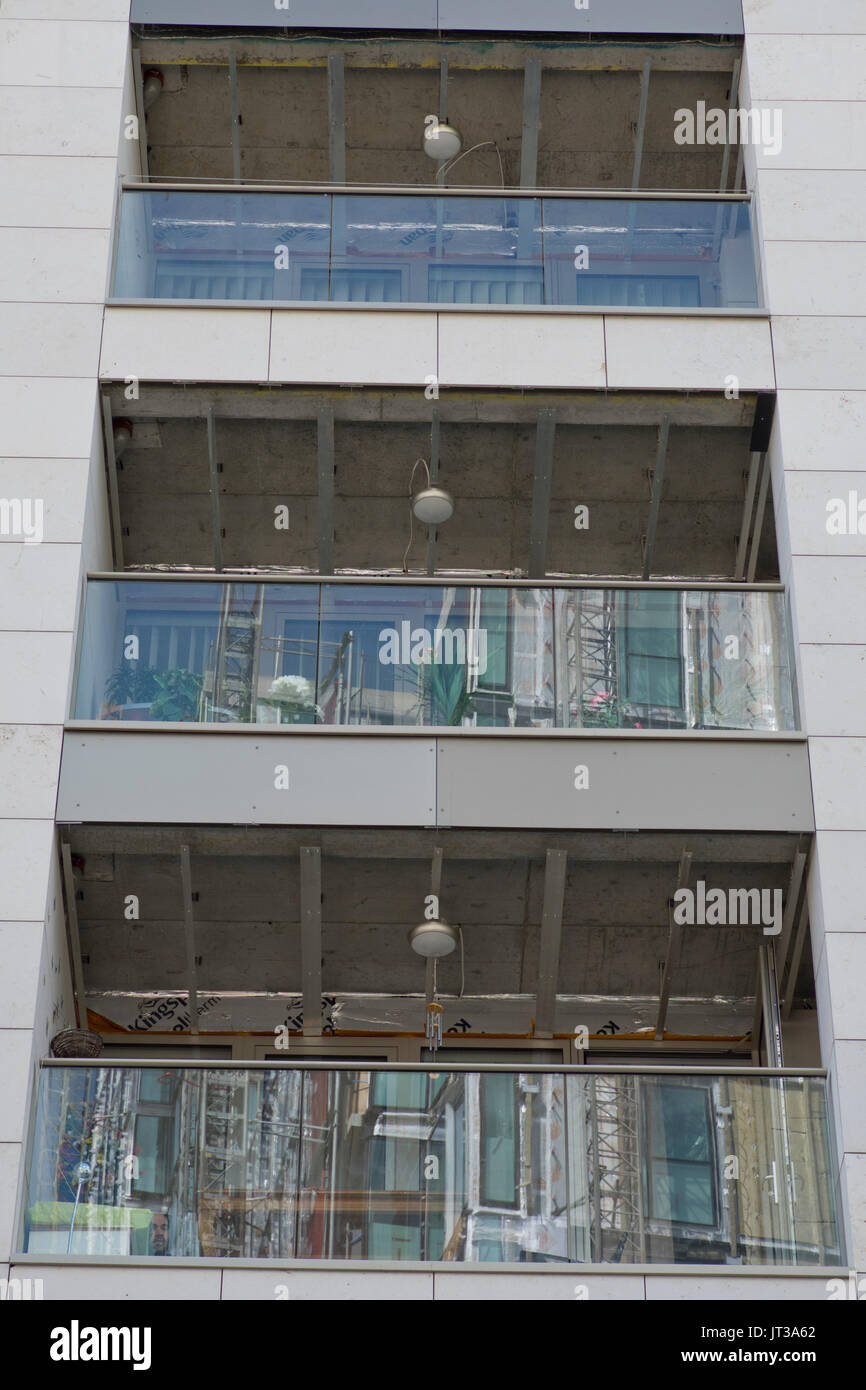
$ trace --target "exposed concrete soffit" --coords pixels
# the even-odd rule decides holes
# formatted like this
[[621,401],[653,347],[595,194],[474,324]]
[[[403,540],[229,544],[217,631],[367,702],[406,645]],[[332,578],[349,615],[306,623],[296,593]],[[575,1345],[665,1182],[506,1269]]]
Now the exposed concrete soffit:
[[[668,413],[672,425],[752,428],[756,396],[748,393],[733,401],[716,394],[628,393],[560,393],[554,392],[498,393],[481,390],[470,392],[442,391],[437,406],[441,423],[498,423],[537,424],[539,408],[555,409],[558,424],[659,426],[660,413]],[[243,419],[316,420],[323,409],[333,409],[335,421],[431,422],[431,405],[417,388],[384,392],[345,389],[310,393],[278,388],[184,387],[157,384],[142,386],[140,398],[132,403],[124,398],[124,384],[105,384],[114,415],[132,419],[177,418],[203,418],[212,404],[217,417]]]
[[570,861],[678,865],[683,849],[691,851],[693,863],[792,864],[803,838],[796,834],[574,832],[545,830],[509,832],[460,830],[452,833],[417,830],[323,830],[258,827],[205,827],[73,825],[68,828],[68,837],[73,853],[175,856],[186,843],[192,853],[206,855],[277,856],[297,855],[302,846],[319,846],[325,856],[361,859],[415,859],[430,862],[434,847],[441,847],[449,860],[505,860],[528,856],[543,863],[548,849],[566,850]]
[[[742,51],[741,38],[681,42],[612,43],[553,41],[548,42],[445,39],[428,41],[339,38],[347,68],[438,70],[442,57],[446,55],[450,69],[515,71],[523,68],[527,55],[540,54],[544,69],[593,72],[641,71],[647,55],[651,55],[654,72],[730,72]],[[183,37],[135,37],[142,65],[228,66],[231,47],[240,66],[318,68],[327,69],[329,56],[334,52],[334,36],[283,37],[204,37],[192,33]]]

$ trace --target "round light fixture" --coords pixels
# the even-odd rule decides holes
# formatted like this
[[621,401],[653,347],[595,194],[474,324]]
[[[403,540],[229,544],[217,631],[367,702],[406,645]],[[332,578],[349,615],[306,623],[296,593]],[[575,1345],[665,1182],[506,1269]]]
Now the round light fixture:
[[425,958],[438,958],[451,953],[457,946],[459,939],[458,930],[443,921],[434,919],[424,921],[409,930],[408,939],[412,949]]
[[414,495],[412,499],[412,510],[417,520],[429,526],[436,526],[448,521],[454,513],[455,505],[452,496],[445,490],[435,486],[429,486]]
[[437,122],[426,126],[424,131],[423,146],[425,152],[429,157],[438,162],[444,162],[456,156],[461,151],[462,141],[459,132],[452,126],[444,122]]

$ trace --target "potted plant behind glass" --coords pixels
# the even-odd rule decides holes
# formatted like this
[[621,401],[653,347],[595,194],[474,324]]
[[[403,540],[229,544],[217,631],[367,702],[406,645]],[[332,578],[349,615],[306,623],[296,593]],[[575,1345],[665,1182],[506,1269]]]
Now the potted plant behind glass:
[[202,677],[183,668],[174,668],[161,672],[155,672],[155,694],[150,707],[150,720],[165,722],[186,722],[197,720],[202,686]]
[[[100,717],[106,719],[139,718],[143,720],[149,718],[150,706],[157,689],[156,680],[157,672],[152,668],[142,665],[141,661],[124,660],[108,677],[105,684],[105,701]],[[123,712],[132,710],[133,714]]]
[[285,675],[274,678],[267,697],[259,697],[259,703],[276,711],[278,722],[282,724],[309,724],[324,720],[323,710],[315,703],[315,689],[312,681],[300,675]]

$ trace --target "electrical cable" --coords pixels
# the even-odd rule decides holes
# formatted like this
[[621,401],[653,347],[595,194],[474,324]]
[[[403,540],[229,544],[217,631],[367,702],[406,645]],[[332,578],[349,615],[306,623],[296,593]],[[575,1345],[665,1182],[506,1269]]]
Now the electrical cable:
[[431,485],[430,471],[425,457],[417,458],[410,474],[409,487],[410,509],[409,508],[410,520],[409,540],[403,556],[402,569],[403,574],[408,574],[407,562],[414,538],[414,512],[410,501],[414,495],[412,490],[414,477],[420,463],[424,466],[427,477],[427,487]]

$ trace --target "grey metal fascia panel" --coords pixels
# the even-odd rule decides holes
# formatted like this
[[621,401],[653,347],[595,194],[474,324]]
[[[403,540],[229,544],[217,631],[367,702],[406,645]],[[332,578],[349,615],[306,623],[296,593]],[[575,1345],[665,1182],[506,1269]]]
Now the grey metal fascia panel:
[[[445,827],[620,829],[624,830],[811,831],[814,825],[806,741],[703,738],[699,734],[684,739],[577,736],[572,739],[514,738],[505,750],[500,741],[481,738],[438,738],[438,825]],[[574,782],[584,780],[578,769],[587,769],[588,786],[578,789]]]
[[64,737],[57,816],[58,822],[303,825],[433,825],[435,818],[435,740],[428,737],[389,739],[292,734],[263,737],[250,734],[67,731]]
[[288,6],[273,0],[132,0],[131,17],[132,23],[208,27],[364,30],[484,32],[518,33],[742,35],[744,30],[741,0],[657,0],[649,6],[645,0],[592,0],[580,10],[567,0],[537,0],[528,13],[524,0],[383,0],[367,0],[362,9],[352,0],[289,0]]
[[584,8],[578,9],[568,0],[536,0],[528,11],[525,0],[438,0],[439,26],[440,30],[477,31],[616,34],[621,33],[640,34],[743,35],[744,27],[741,0],[658,0],[647,5],[646,0],[590,0]]
[[354,0],[289,0],[288,6],[278,7],[276,0],[132,0],[131,19],[133,23],[184,26],[228,27],[244,29],[269,28],[301,28],[349,30],[437,30],[437,0],[368,0],[361,6]]

